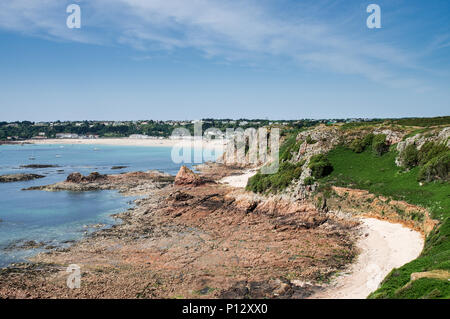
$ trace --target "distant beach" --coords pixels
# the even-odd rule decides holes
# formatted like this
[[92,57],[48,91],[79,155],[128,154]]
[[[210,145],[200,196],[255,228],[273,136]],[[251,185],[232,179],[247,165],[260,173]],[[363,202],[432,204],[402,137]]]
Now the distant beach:
[[[177,145],[184,146],[194,146],[193,140],[183,139],[143,139],[121,138],[100,138],[96,139],[40,139],[42,140],[32,139],[23,141],[23,143],[40,144],[70,144],[93,145],[102,145],[125,146],[145,146],[149,147],[153,146],[170,147]],[[202,139],[200,142],[203,148],[217,148],[224,144],[224,140],[214,140]]]

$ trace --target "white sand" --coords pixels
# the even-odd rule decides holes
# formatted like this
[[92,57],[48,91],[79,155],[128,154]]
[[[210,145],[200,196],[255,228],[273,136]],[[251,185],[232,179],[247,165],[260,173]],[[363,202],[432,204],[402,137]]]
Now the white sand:
[[[56,139],[28,140],[24,141],[25,143],[40,144],[72,144],[95,145],[107,145],[130,146],[155,146],[170,147],[178,145],[179,146],[196,146],[192,140],[174,139],[141,139],[119,138],[99,138],[97,139]],[[203,148],[220,148],[223,144],[223,140],[212,140],[202,139],[200,142]]]
[[249,178],[253,176],[257,173],[257,169],[250,169],[252,170],[247,170],[244,174],[228,176],[223,178],[219,182],[224,184],[228,184],[231,186],[241,188],[247,187],[246,186]]
[[[360,252],[355,263],[350,266],[346,273],[336,278],[328,288],[310,297],[314,299],[363,299],[378,288],[381,282],[392,269],[400,267],[418,257],[423,249],[424,241],[420,233],[405,227],[401,224],[397,224],[372,218],[360,218],[361,222],[361,236],[357,243],[358,248]],[[235,187],[245,187],[249,178],[257,173],[257,169],[247,170],[244,174],[226,177],[220,180],[221,183],[228,184]]]
[[372,292],[378,288],[381,282],[390,271],[394,268],[398,268],[418,257],[423,248],[424,241],[420,233],[407,228],[400,224],[396,224],[371,218],[361,218],[362,226],[362,236],[357,244],[361,252],[356,262],[350,266],[348,273],[336,278],[329,288],[310,297],[312,298],[325,299],[341,299],[345,298],[354,299],[360,299],[365,298]]

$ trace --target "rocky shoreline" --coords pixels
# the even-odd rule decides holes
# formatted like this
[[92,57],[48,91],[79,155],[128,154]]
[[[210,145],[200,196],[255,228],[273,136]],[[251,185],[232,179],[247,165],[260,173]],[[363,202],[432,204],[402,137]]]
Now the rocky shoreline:
[[32,174],[20,173],[18,174],[0,175],[0,183],[6,183],[23,181],[27,181],[37,179],[44,178],[45,176],[37,174]]
[[[67,248],[42,253],[30,259],[30,263],[12,265],[0,271],[0,298],[291,298],[306,298],[321,288],[332,274],[346,267],[358,252],[354,246],[358,222],[317,209],[309,202],[279,197],[265,197],[218,183],[222,177],[243,172],[242,168],[225,167],[219,164],[209,164],[200,166],[198,175],[184,167],[176,177],[154,171],[104,175],[94,173],[87,176],[72,173],[64,182],[27,189],[45,191],[81,191],[114,189],[127,196],[141,196],[129,210],[115,215],[122,222],[109,228],[98,230]],[[69,289],[66,285],[67,276],[66,267],[74,263],[81,267],[82,280],[81,289]]]

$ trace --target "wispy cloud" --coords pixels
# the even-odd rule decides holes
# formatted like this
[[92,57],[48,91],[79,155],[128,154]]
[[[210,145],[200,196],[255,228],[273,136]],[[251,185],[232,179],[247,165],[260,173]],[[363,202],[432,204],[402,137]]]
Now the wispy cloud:
[[[380,82],[393,87],[407,87],[418,89],[425,87],[420,80],[404,76],[402,70],[411,70],[417,68],[418,62],[415,56],[393,46],[366,40],[360,33],[347,31],[344,25],[338,25],[328,22],[327,18],[318,14],[314,16],[303,14],[301,10],[294,17],[280,10],[274,10],[274,4],[267,1],[245,0],[188,0],[100,0],[78,1],[83,10],[83,26],[81,30],[68,30],[65,25],[66,14],[64,9],[70,1],[52,0],[17,0],[1,2],[0,7],[0,28],[53,39],[112,45],[126,45],[141,51],[175,51],[187,48],[196,50],[206,58],[215,58],[230,62],[234,61],[263,64],[268,60],[287,60],[300,67],[316,68],[336,73],[359,75],[376,82]],[[319,12],[325,6],[323,1],[307,1],[310,6],[308,12]],[[447,46],[448,42],[440,41],[439,46]]]

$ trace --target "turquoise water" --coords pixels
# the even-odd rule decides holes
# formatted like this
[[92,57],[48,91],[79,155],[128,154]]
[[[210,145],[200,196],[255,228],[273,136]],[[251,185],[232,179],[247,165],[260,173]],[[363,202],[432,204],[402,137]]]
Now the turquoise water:
[[[45,175],[45,178],[24,182],[0,183],[0,268],[14,262],[24,261],[28,257],[46,249],[44,248],[27,250],[10,248],[30,240],[60,247],[69,245],[68,241],[73,241],[94,230],[85,226],[100,223],[108,227],[117,222],[109,215],[123,211],[131,205],[133,198],[123,196],[114,191],[99,191],[75,193],[67,192],[25,191],[21,189],[33,186],[50,184],[64,180],[71,172],[79,172],[85,174],[95,171],[105,174],[114,174],[130,171],[145,171],[153,169],[175,174],[181,165],[171,162],[171,147],[144,147],[89,145],[1,145],[0,150],[0,174],[33,173]],[[19,167],[27,164],[46,164],[59,165],[55,168],[33,169]],[[112,170],[111,166],[129,166],[120,170]]]

